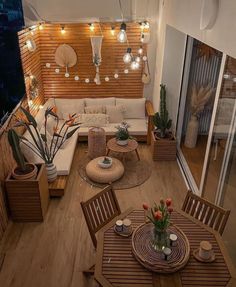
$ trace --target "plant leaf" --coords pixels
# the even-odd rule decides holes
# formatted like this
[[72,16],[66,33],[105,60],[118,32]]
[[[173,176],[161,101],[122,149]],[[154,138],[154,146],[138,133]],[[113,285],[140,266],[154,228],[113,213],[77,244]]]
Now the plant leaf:
[[37,123],[34,118],[27,110],[22,107],[21,108],[21,109],[25,115],[28,121],[36,128],[37,128]]
[[66,138],[67,139],[69,139],[76,131],[77,130],[80,128],[79,126],[77,127],[71,131],[67,133]]

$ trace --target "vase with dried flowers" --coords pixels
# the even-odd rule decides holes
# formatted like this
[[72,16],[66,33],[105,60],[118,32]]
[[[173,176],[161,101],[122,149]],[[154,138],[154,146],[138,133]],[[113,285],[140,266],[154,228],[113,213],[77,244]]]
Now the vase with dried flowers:
[[167,230],[170,224],[170,219],[173,209],[171,205],[173,201],[169,198],[167,198],[165,202],[162,198],[159,204],[155,203],[153,207],[149,207],[145,202],[143,205],[143,207],[147,214],[146,215],[148,219],[151,223],[152,222],[154,226],[153,231],[152,245],[155,251],[160,251],[164,248],[169,245],[168,233]]
[[[72,137],[75,132],[79,129],[81,123],[75,122],[76,118],[76,114],[70,115],[69,114],[69,118],[62,123],[59,119],[58,115],[55,113],[53,108],[47,108],[44,115],[44,124],[43,128],[39,131],[37,122],[31,114],[25,108],[20,108],[24,116],[21,118],[16,118],[17,120],[15,125],[16,127],[23,126],[29,133],[31,139],[19,135],[20,142],[31,150],[45,162],[47,171],[48,181],[50,182],[54,181],[57,177],[57,172],[56,167],[53,161],[56,155],[60,149],[67,140]],[[53,117],[55,121],[55,124],[53,128],[53,133],[51,136],[48,132],[48,122],[50,117]]]

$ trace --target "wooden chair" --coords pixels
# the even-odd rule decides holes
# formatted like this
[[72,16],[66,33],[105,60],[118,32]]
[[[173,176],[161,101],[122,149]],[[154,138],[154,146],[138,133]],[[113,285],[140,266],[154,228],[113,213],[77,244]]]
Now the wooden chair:
[[[82,209],[88,228],[93,244],[96,250],[97,244],[96,233],[104,226],[114,218],[122,213],[121,212],[114,190],[109,186],[102,190],[102,191],[85,202],[81,202]],[[84,273],[86,275],[90,275],[94,274],[94,264],[89,270],[85,270]]]
[[230,210],[226,210],[220,207],[215,205],[207,200],[198,196],[191,191],[189,190],[185,198],[182,208],[183,211],[200,221],[215,230],[221,235],[222,235],[226,225],[228,219],[230,214]]

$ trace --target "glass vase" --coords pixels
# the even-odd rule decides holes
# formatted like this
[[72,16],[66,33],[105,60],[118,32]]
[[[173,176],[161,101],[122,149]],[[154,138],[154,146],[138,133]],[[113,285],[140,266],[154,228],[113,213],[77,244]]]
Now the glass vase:
[[155,227],[153,229],[152,246],[153,247],[155,251],[160,251],[162,250],[169,245],[168,238],[168,236],[167,229],[159,229]]

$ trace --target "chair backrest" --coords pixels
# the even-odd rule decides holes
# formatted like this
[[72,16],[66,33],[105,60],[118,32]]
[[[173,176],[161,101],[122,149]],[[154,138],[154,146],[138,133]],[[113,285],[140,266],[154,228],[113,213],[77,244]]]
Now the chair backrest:
[[228,218],[230,214],[230,210],[226,210],[212,203],[205,199],[198,196],[191,191],[189,190],[185,198],[182,208],[183,211],[202,222],[203,223],[217,231],[222,235],[226,225]]
[[84,215],[89,231],[92,240],[95,248],[97,247],[97,240],[95,234],[99,230],[114,218],[121,213],[119,205],[114,191],[111,186],[108,186],[102,190],[102,191],[85,202],[81,202],[81,205]]

